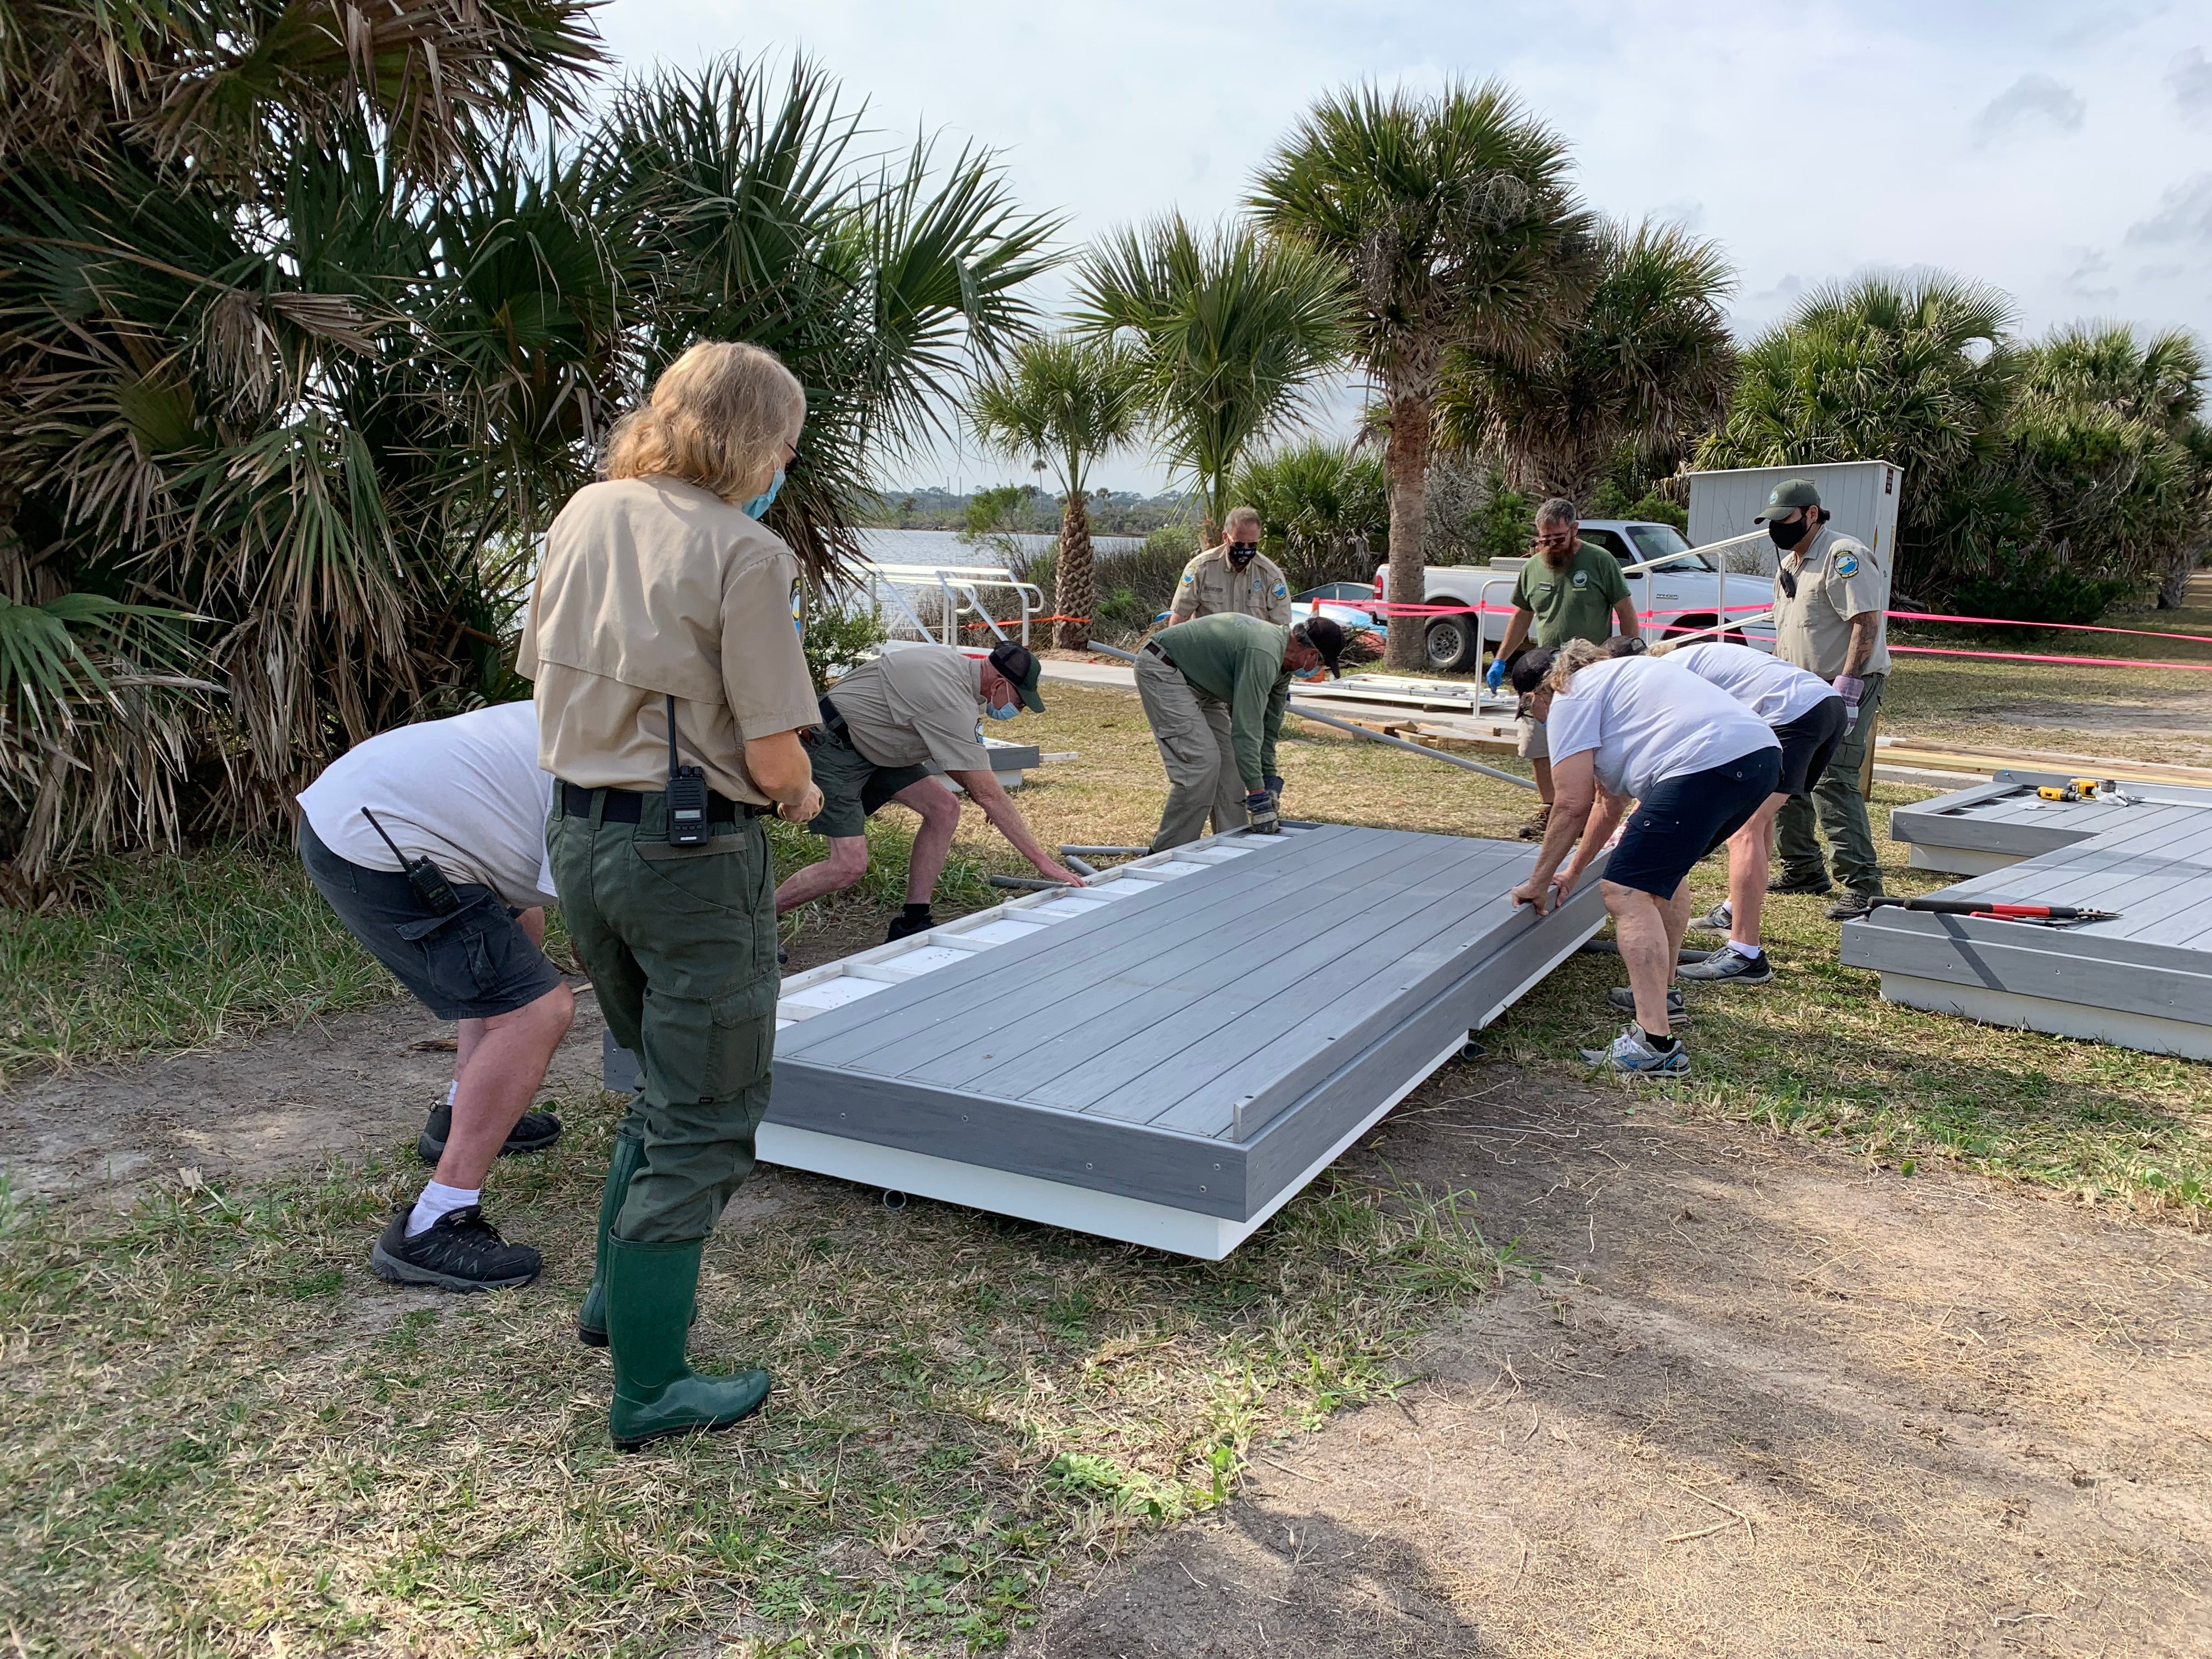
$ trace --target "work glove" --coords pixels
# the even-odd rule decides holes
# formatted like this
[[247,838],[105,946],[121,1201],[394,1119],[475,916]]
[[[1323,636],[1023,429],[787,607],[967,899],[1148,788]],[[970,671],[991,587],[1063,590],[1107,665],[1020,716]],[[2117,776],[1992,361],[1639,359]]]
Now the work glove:
[[1486,688],[1493,691],[1499,689],[1506,672],[1507,665],[1503,656],[1494,656],[1485,676],[1484,682]]
[[1844,702],[1846,711],[1845,735],[1849,737],[1855,729],[1864,690],[1864,683],[1862,678],[1850,675],[1840,675],[1832,683],[1832,688]]
[[1281,777],[1270,775],[1263,780],[1264,787],[1279,803],[1285,789],[1284,781]]
[[1279,827],[1275,797],[1265,788],[1248,793],[1244,799],[1244,805],[1248,814],[1249,829],[1255,834],[1271,835],[1279,833]]

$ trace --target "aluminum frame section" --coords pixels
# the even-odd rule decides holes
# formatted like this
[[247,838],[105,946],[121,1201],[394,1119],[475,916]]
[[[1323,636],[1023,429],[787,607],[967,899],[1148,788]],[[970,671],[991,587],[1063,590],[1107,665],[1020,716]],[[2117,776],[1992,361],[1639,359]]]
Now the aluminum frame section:
[[2034,856],[2069,848],[2114,830],[2175,830],[2187,824],[2192,813],[2212,813],[2212,789],[2122,780],[2128,799],[2051,803],[2036,796],[2037,786],[2063,786],[2081,775],[2009,769],[1996,772],[1990,781],[1891,811],[1890,839],[1907,845],[1912,866],[1972,876],[1985,874]]

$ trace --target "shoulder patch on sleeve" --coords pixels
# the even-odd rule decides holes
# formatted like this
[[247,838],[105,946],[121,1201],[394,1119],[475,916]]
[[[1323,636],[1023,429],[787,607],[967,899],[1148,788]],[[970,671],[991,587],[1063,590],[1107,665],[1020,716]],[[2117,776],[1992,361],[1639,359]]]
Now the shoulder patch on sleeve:
[[803,615],[804,611],[803,592],[801,579],[794,575],[790,586],[790,609],[795,629],[803,635]]
[[1836,562],[1836,574],[1841,577],[1849,578],[1856,574],[1859,567],[1856,554],[1848,551],[1842,554]]
[[1282,599],[1287,597],[1287,591],[1286,585],[1279,581],[1273,589],[1273,598]]

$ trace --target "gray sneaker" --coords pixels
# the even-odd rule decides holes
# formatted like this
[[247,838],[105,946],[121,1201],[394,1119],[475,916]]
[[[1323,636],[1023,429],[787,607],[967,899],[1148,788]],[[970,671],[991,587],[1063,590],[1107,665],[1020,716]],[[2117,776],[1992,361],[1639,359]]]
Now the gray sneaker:
[[1686,1048],[1679,1041],[1663,1054],[1650,1046],[1638,1026],[1632,1023],[1606,1048],[1581,1050],[1584,1064],[1623,1074],[1666,1076],[1686,1076],[1691,1069]]
[[[1688,1022],[1682,992],[1678,988],[1670,988],[1665,994],[1670,1027],[1684,1027]],[[1614,988],[1607,992],[1607,1000],[1610,1007],[1633,1016],[1637,1011],[1632,988]],[[1688,973],[1686,968],[1681,972],[1686,978]]]
[[1774,977],[1770,958],[1763,951],[1756,959],[1746,957],[1730,945],[1717,950],[1702,963],[1686,964],[1678,969],[1678,976],[1686,981],[1707,982],[1733,982],[1756,986],[1770,982]]
[[1729,901],[1723,900],[1706,915],[1693,920],[1687,925],[1695,930],[1727,933],[1731,930],[1733,923],[1732,908]]

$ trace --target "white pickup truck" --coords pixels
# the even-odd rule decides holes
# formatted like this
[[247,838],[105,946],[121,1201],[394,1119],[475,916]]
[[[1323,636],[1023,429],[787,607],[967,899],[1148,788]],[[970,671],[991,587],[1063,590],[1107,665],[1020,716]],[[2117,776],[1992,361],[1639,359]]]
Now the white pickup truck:
[[[1684,635],[1718,628],[1726,619],[1754,617],[1771,599],[1771,576],[1759,570],[1761,550],[1771,555],[1763,534],[1693,550],[1677,531],[1664,523],[1583,520],[1578,529],[1582,539],[1612,554],[1621,563],[1647,639]],[[1466,606],[1480,614],[1438,615],[1425,618],[1426,660],[1433,672],[1470,672],[1479,667],[1482,647],[1501,642],[1511,612],[1513,590],[1525,558],[1502,558],[1483,566],[1426,567],[1423,605]],[[1771,623],[1761,618],[1723,636],[1770,650],[1774,638]],[[1387,600],[1387,566],[1376,572],[1376,593]]]

